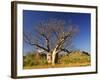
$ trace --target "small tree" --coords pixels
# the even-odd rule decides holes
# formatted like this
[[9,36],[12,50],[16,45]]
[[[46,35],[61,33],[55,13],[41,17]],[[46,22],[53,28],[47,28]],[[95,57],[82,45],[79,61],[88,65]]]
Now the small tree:
[[54,20],[42,21],[36,25],[37,27],[33,30],[36,32],[29,34],[24,32],[24,41],[29,44],[33,46],[38,47],[38,48],[43,50],[50,54],[51,52],[52,61],[51,61],[53,66],[54,65],[55,65],[56,62],[57,64],[58,59],[57,57],[60,52],[63,51],[69,53],[71,52],[68,50],[69,45],[70,46],[71,46],[72,40],[73,40],[76,33],[77,33],[78,29],[76,26],[65,22],[66,21],[60,20],[52,19]]

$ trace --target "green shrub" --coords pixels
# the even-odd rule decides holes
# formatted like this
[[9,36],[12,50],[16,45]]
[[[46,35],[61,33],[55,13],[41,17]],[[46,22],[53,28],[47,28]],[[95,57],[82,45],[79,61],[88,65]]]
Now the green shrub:
[[59,62],[65,64],[74,63],[81,63],[90,62],[90,56],[84,55],[85,54],[76,53],[72,53],[68,56],[66,55],[61,57],[59,61],[61,61]]
[[31,66],[42,65],[47,64],[47,60],[43,57],[40,56],[39,59],[37,58],[36,54],[26,54],[28,55],[24,56],[23,61],[23,66]]

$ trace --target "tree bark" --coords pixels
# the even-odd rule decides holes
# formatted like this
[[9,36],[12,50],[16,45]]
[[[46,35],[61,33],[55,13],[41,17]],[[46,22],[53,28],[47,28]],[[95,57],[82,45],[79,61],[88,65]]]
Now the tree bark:
[[52,54],[52,65],[55,65],[58,61],[57,51],[55,49]]

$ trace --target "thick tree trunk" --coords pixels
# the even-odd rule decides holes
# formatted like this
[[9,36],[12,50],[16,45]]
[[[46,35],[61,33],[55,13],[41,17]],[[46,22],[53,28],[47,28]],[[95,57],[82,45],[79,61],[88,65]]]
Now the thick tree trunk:
[[55,65],[58,61],[58,56],[56,55],[58,55],[55,49],[52,54],[52,65]]
[[56,54],[55,63],[58,63],[58,53]]

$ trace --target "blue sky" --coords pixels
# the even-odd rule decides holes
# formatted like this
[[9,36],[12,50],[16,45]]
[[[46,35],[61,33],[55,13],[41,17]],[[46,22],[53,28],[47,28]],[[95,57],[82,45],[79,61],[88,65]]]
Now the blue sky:
[[[72,24],[78,25],[79,31],[79,32],[76,37],[74,41],[73,42],[73,46],[74,44],[75,48],[89,52],[92,50],[90,48],[91,44],[90,46],[91,40],[91,32],[90,34],[91,30],[90,32],[91,28],[91,20],[90,22],[91,18],[91,15],[88,13],[76,13],[60,12],[55,12],[39,11],[23,10],[23,27],[25,32],[29,32],[37,26],[35,25],[39,22],[50,19],[55,19],[62,20],[67,21],[65,22],[71,21]],[[25,43],[24,42],[23,49],[24,53],[29,51],[34,49],[33,48],[33,47]]]

